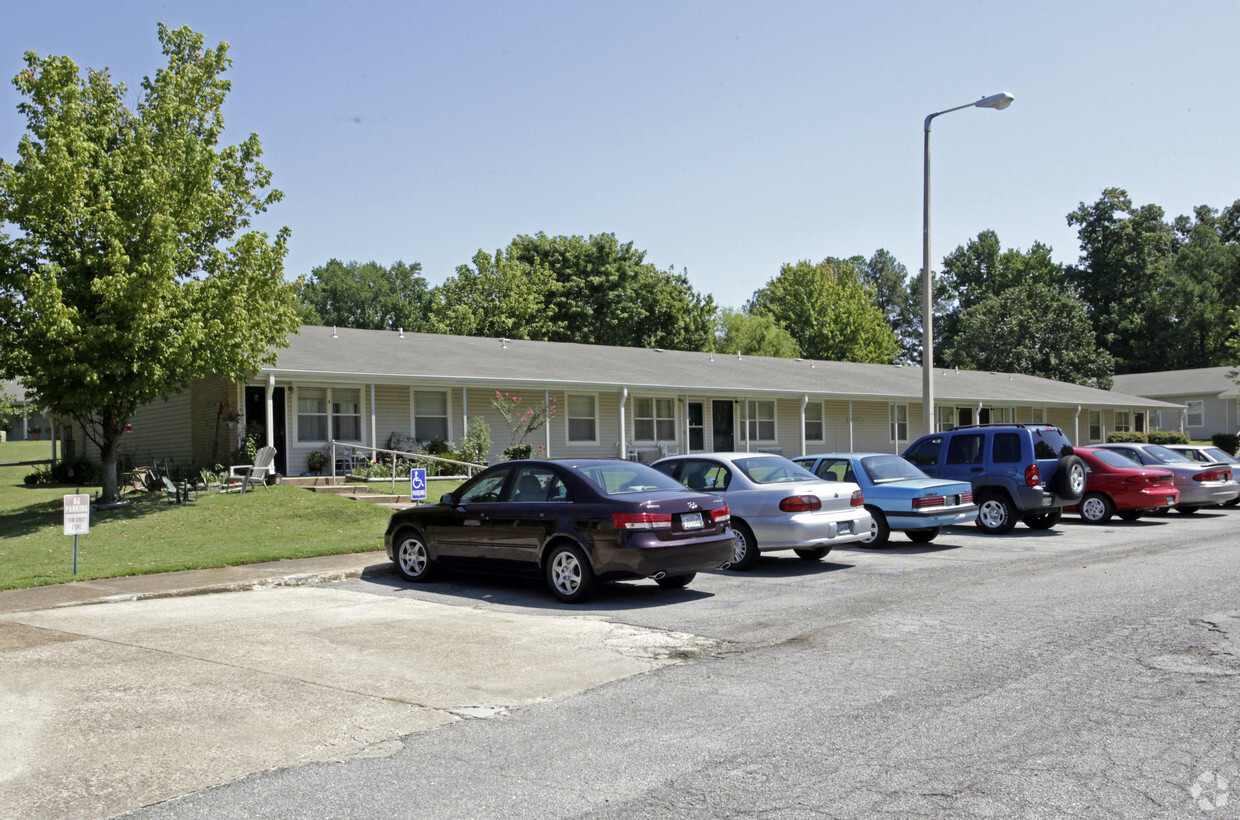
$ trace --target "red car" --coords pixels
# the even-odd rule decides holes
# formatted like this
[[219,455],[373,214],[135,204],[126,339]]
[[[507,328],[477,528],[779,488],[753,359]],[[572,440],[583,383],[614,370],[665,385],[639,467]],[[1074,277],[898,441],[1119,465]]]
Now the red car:
[[1079,504],[1067,507],[1066,510],[1077,511],[1086,522],[1096,524],[1106,523],[1116,512],[1121,519],[1128,521],[1136,520],[1145,512],[1171,508],[1179,502],[1179,491],[1174,487],[1173,475],[1170,471],[1145,467],[1119,453],[1104,449],[1088,447],[1076,447],[1075,452],[1085,462],[1087,470],[1086,491]]

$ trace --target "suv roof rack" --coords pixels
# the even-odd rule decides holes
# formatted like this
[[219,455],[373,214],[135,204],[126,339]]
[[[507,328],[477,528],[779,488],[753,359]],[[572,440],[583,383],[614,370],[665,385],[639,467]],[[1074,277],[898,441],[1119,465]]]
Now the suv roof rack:
[[978,429],[1000,427],[1035,428],[1050,427],[1056,426],[1046,422],[1010,423],[996,422],[998,423],[991,423],[964,425],[954,426],[951,430],[972,429]]

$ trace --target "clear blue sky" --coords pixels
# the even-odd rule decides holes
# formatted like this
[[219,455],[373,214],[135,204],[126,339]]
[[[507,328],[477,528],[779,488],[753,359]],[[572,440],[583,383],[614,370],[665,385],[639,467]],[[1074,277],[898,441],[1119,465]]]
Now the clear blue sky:
[[1025,248],[1041,239],[1061,262],[1076,262],[1080,248],[1065,215],[1111,186],[1126,188],[1137,204],[1157,203],[1172,217],[1203,203],[1222,208],[1240,197],[1237,86],[1240,70],[1240,4],[1234,0],[1168,3],[1136,0],[1019,3],[634,1],[408,2],[0,0],[0,155],[12,162],[24,125],[11,84],[26,50],[71,56],[80,66],[106,67],[136,95],[141,78],[161,68],[155,24],[188,25],[213,43],[229,41],[233,87],[225,112],[230,145],[257,131],[284,201],[272,209],[263,227],[291,226],[290,279],[331,259],[421,262],[429,283],[438,284],[481,248],[492,252],[522,233],[585,235],[608,231],[636,244],[659,269],[685,269],[694,287],[737,307],[789,262],[890,251],[913,272],[921,260],[922,125],[925,115],[1005,90],[1017,99],[1006,111],[967,109],[935,119],[932,136],[933,263],[984,229],[994,229],[1005,247]]

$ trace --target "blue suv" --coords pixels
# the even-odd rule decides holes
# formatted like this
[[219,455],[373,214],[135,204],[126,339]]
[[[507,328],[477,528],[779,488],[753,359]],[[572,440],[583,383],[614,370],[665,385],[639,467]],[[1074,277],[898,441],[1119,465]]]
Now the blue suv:
[[1033,529],[1048,529],[1061,519],[1063,507],[1077,503],[1085,493],[1086,467],[1061,429],[1046,424],[987,424],[961,427],[948,431],[926,435],[911,444],[902,455],[929,475],[940,478],[971,481],[974,491],[974,500],[979,509],[977,524],[985,533],[1002,534],[1011,531],[1019,519]]

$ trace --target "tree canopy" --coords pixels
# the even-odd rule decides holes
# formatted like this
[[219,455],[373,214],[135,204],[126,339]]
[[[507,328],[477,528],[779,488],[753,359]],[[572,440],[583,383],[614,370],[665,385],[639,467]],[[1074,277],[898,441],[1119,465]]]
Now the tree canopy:
[[399,260],[388,268],[376,262],[361,263],[352,261],[346,263],[333,259],[324,265],[313,269],[308,278],[297,283],[297,294],[303,312],[302,319],[306,324],[327,325],[365,329],[378,329],[419,331],[425,329],[430,298],[427,282],[421,275],[421,264],[416,262],[410,266]]
[[433,290],[428,325],[430,332],[470,336],[487,336],[517,339],[545,340],[550,337],[553,325],[547,306],[556,284],[549,271],[539,266],[532,266],[516,261],[499,250],[493,256],[480,250],[474,255],[472,267],[464,265],[457,267],[456,274]]
[[770,315],[754,315],[724,307],[717,315],[717,327],[713,350],[724,353],[737,353],[752,356],[762,356],[792,358],[798,357],[800,352],[796,342],[788,332],[777,324]]
[[836,260],[826,260],[816,265],[806,261],[783,265],[778,275],[753,294],[746,306],[746,313],[770,317],[796,341],[803,357],[826,360],[879,363],[894,363],[899,346],[894,332],[873,302],[873,291],[863,284],[853,264]]
[[117,498],[116,449],[126,422],[139,406],[181,390],[193,378],[211,373],[239,381],[268,360],[296,327],[293,294],[282,273],[289,230],[271,236],[248,229],[254,216],[282,198],[260,160],[261,146],[255,133],[234,146],[221,146],[222,107],[230,85],[222,76],[231,64],[225,43],[205,49],[202,36],[186,28],[171,30],[160,24],[158,35],[168,65],[142,81],[136,110],[127,109],[128,90],[102,70],[88,70],[84,77],[69,57],[40,57],[31,51],[13,83],[26,100],[17,106],[28,122],[15,163],[0,162],[0,222],[16,226],[17,236],[0,238],[0,377],[18,377],[43,410],[75,420],[101,449],[104,501]]

